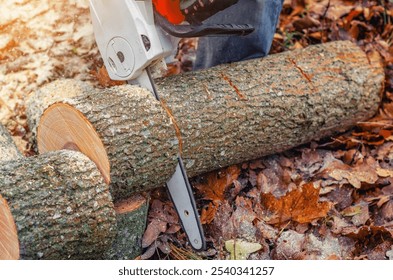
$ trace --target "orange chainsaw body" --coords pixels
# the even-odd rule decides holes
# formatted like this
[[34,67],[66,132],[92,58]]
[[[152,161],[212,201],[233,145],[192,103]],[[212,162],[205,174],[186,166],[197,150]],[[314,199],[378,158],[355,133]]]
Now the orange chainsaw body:
[[185,19],[185,17],[181,11],[180,4],[180,0],[153,0],[153,3],[156,11],[164,17],[171,23],[174,24],[178,24],[182,23]]

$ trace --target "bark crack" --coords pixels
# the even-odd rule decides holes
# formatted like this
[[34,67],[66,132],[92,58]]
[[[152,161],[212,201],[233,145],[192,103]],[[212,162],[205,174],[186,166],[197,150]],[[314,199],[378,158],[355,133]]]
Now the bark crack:
[[242,100],[246,100],[246,96],[242,93],[240,91],[237,86],[233,83],[231,79],[223,73],[220,73],[223,79],[228,82],[229,85],[234,89],[236,93],[239,97]]
[[295,67],[296,68],[299,70],[303,77],[304,76],[310,84],[311,82],[312,84],[311,78],[308,74],[304,72],[302,68],[298,66],[295,60],[291,58],[289,58],[289,60]]
[[162,106],[165,110],[170,118],[175,129],[175,132],[179,142],[179,153],[181,157],[182,153],[183,142],[180,129],[174,116],[171,110],[167,105],[166,100],[161,97],[160,100],[160,102]]

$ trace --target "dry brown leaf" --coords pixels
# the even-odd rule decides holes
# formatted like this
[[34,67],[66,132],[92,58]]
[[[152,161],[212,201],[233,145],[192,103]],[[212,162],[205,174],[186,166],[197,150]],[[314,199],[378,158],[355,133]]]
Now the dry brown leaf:
[[377,172],[378,176],[383,177],[393,177],[393,170],[386,169],[380,168],[376,168],[376,174]]
[[315,188],[313,183],[309,183],[290,192],[284,196],[277,199],[271,194],[262,194],[262,202],[265,208],[270,212],[270,216],[267,219],[267,223],[272,224],[280,224],[289,220],[295,221],[301,223],[306,223],[326,216],[332,205],[330,202],[319,202],[319,189]]
[[305,17],[297,19],[292,23],[294,27],[297,31],[302,31],[302,30],[320,26],[320,22],[317,20],[309,16],[305,16]]
[[100,85],[104,87],[111,87],[113,86],[125,84],[125,81],[116,81],[111,79],[104,65],[97,71],[99,72],[93,72],[95,75]]
[[197,184],[195,186],[203,195],[203,199],[214,201],[222,201],[224,198],[224,194],[228,187],[237,179],[240,174],[240,169],[237,165],[233,165],[224,169],[219,172],[211,172],[206,175],[206,182]]
[[381,216],[382,216],[384,220],[389,222],[393,220],[393,201],[391,200],[389,200],[385,202],[381,209]]
[[154,219],[156,220],[153,220],[149,223],[145,232],[142,239],[142,248],[146,248],[152,244],[157,239],[160,234],[165,232],[167,228],[167,223],[166,221],[162,221],[158,219]]
[[338,160],[333,161],[326,167],[322,171],[323,174],[329,178],[336,180],[340,185],[347,183],[358,189],[361,187],[362,183],[373,184],[378,180],[378,176],[376,170],[376,164],[375,160],[370,157],[361,164],[354,167],[352,167]]
[[369,212],[368,203],[364,202],[359,203],[359,204],[348,207],[341,212],[343,216],[352,217],[351,219],[352,223],[356,226],[360,226],[366,224],[366,223],[370,218]]
[[381,235],[385,235],[392,238],[392,234],[386,227],[382,226],[364,226],[360,227],[348,227],[343,229],[342,234],[352,238],[361,239],[369,238],[370,236]]
[[214,219],[219,206],[218,202],[214,201],[212,201],[206,206],[202,208],[201,215],[200,219],[202,224],[210,224]]

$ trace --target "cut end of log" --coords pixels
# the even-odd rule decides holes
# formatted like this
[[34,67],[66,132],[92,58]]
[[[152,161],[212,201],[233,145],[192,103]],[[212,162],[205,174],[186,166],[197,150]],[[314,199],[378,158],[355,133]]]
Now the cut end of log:
[[17,232],[15,223],[7,202],[0,194],[0,260],[15,260],[19,259],[19,244]]
[[148,194],[143,193],[141,194],[136,194],[126,199],[118,201],[114,206],[116,214],[117,226],[117,235],[110,249],[106,252],[105,259],[127,260],[134,259],[142,253],[141,240],[145,231],[148,212],[149,198]]
[[45,110],[45,111],[41,118],[37,133],[37,137],[38,149],[40,153],[59,150],[63,149],[79,151],[83,153],[95,163],[103,176],[104,180],[108,185],[110,182],[110,165],[105,148],[98,134],[90,122],[85,118],[83,114],[68,104],[62,103],[57,103]]
[[140,194],[137,194],[129,198],[122,200],[119,201],[114,204],[114,206],[116,214],[122,214],[135,211],[140,208],[143,204],[146,204],[147,200],[147,198]]

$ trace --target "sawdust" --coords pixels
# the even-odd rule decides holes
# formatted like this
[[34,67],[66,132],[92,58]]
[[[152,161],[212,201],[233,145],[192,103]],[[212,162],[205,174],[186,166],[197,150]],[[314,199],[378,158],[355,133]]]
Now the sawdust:
[[10,130],[15,141],[22,152],[28,153],[28,131],[24,109],[27,97],[41,86],[59,78],[75,78],[81,80],[88,80],[96,83],[96,77],[90,73],[97,68],[100,58],[95,42],[88,7],[88,0],[73,1],[25,0],[2,0],[0,14],[0,122]]

